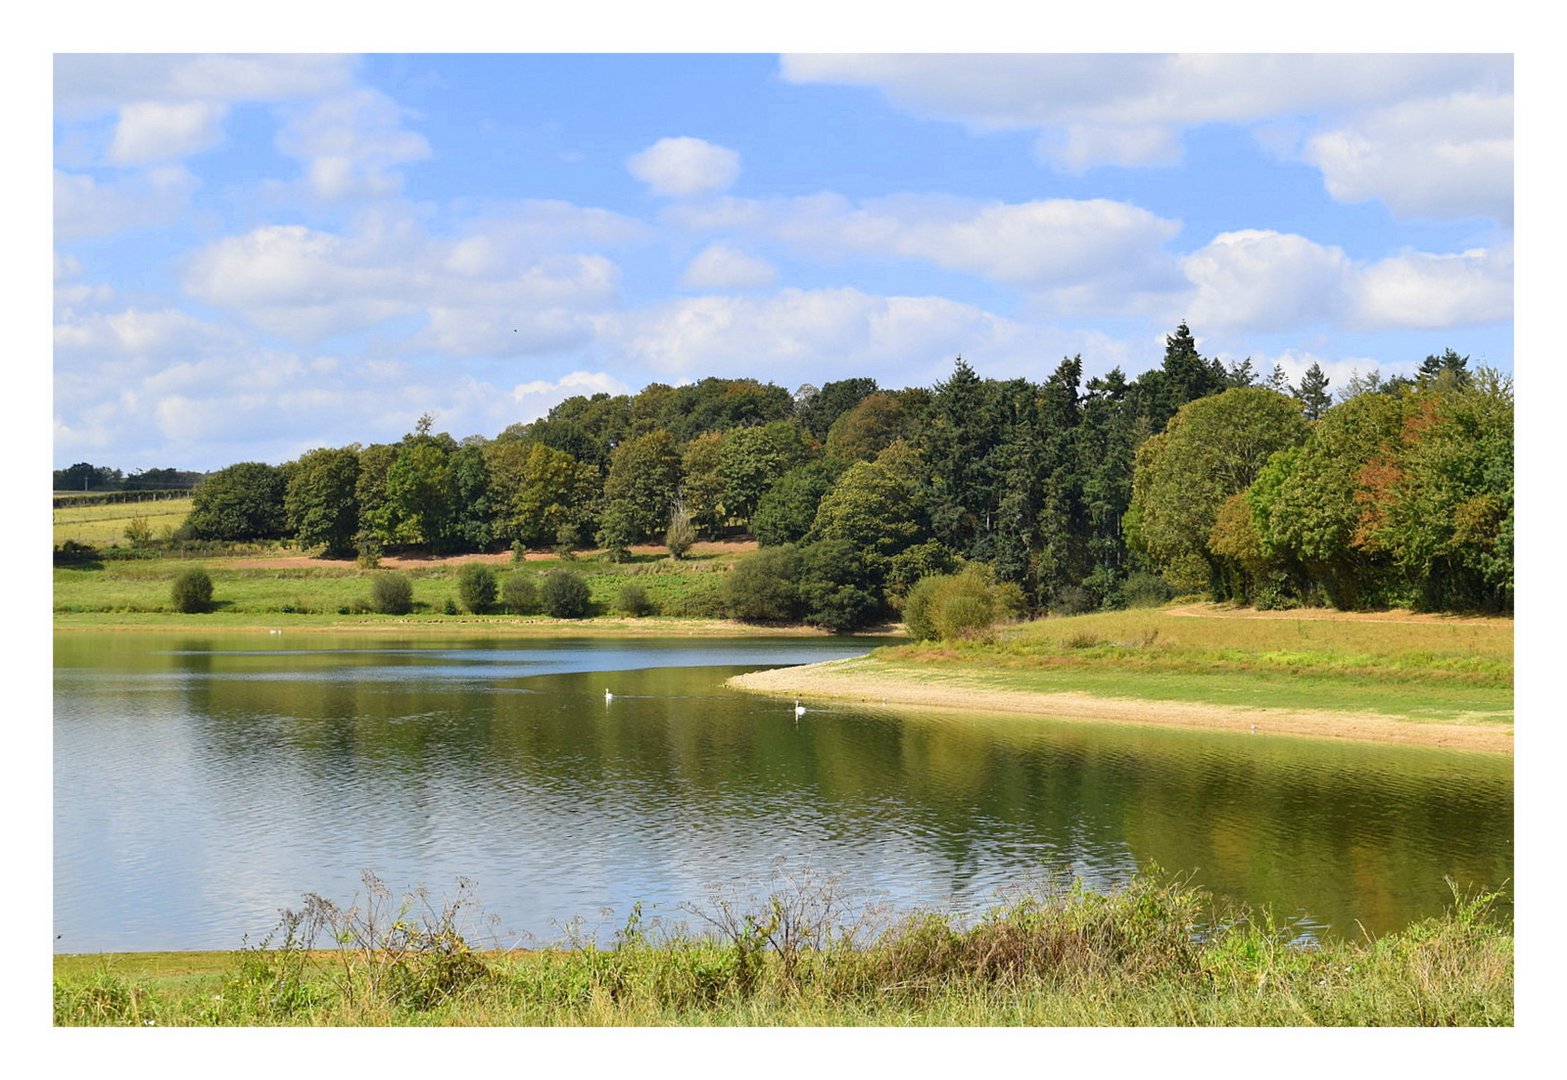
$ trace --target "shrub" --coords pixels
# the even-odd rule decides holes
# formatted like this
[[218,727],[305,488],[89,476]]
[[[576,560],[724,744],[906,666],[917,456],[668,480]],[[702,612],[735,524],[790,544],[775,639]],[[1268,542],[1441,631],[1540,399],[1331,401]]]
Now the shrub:
[[691,522],[690,515],[681,506],[677,506],[672,515],[670,524],[665,535],[666,546],[674,559],[682,559],[696,541],[696,531]]
[[1120,589],[1120,596],[1123,604],[1129,608],[1157,607],[1166,603],[1173,597],[1173,590],[1163,578],[1146,572],[1139,571],[1130,574]]
[[577,526],[570,524],[561,524],[556,531],[556,544],[553,551],[561,560],[571,560],[575,558],[575,548],[579,541],[579,532]]
[[173,605],[177,611],[185,613],[194,613],[206,611],[212,602],[213,588],[211,579],[205,570],[200,568],[190,568],[180,573],[174,580],[171,593]]
[[630,583],[621,587],[618,592],[615,605],[618,610],[633,617],[640,617],[656,613],[657,607],[648,596],[645,589],[639,584]]
[[948,579],[946,575],[935,574],[920,578],[909,590],[904,600],[902,614],[907,631],[916,640],[935,640],[938,635],[931,613],[932,606],[941,584]]
[[382,546],[378,540],[367,538],[361,538],[356,544],[356,563],[362,569],[375,569],[379,567],[382,554]]
[[514,573],[504,578],[500,586],[501,599],[505,607],[517,614],[533,614],[539,610],[539,592],[535,576],[531,574]]
[[988,630],[995,620],[995,605],[991,586],[978,574],[962,573],[946,579],[938,589],[931,605],[931,619],[940,638],[947,641],[978,636]]
[[565,569],[556,569],[544,575],[540,587],[540,598],[545,612],[554,618],[584,618],[589,612],[590,593],[588,585],[579,574]]
[[124,534],[128,543],[134,547],[141,547],[147,544],[152,538],[152,531],[146,516],[137,516],[132,518],[125,527]]
[[383,572],[375,575],[371,581],[371,592],[370,609],[380,614],[403,615],[410,613],[413,606],[411,581],[406,575],[394,572]]
[[497,595],[497,584],[494,572],[487,566],[477,563],[466,563],[459,572],[457,582],[458,595],[467,611],[477,614],[481,613],[493,605]]
[[799,556],[794,546],[785,544],[777,547],[765,547],[738,561],[725,582],[724,595],[725,604],[730,615],[742,621],[770,623],[796,621],[802,613],[803,607],[799,589]]
[[454,598],[448,597],[443,601],[442,613],[446,615],[455,615],[459,614],[459,609]]
[[520,565],[525,562],[527,548],[521,540],[514,540],[511,545],[511,562],[516,565]]
[[1076,585],[1065,585],[1058,589],[1050,598],[1047,605],[1050,613],[1062,615],[1078,615],[1093,609],[1093,598],[1088,590]]

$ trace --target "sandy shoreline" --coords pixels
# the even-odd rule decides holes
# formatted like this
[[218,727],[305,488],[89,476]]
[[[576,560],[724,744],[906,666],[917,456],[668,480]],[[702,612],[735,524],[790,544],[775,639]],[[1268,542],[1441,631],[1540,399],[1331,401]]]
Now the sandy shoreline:
[[1248,732],[1256,725],[1258,734],[1279,734],[1346,739],[1511,754],[1513,750],[1513,725],[1426,723],[1386,715],[1319,710],[1275,709],[1101,697],[1076,693],[1046,693],[915,682],[906,677],[894,677],[858,670],[855,659],[760,671],[732,677],[726,684],[736,689],[778,696],[848,701],[879,706],[1027,714],[1060,721],[1118,722]]

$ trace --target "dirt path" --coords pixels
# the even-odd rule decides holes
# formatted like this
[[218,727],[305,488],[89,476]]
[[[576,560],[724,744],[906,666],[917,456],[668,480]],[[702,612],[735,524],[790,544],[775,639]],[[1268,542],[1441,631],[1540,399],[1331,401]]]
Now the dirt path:
[[853,659],[747,673],[727,680],[733,688],[789,698],[825,699],[877,705],[915,707],[946,711],[978,711],[1028,714],[1055,721],[1107,721],[1247,732],[1315,736],[1512,754],[1513,725],[1423,723],[1385,715],[1314,710],[1275,709],[1098,697],[1080,693],[1048,693],[980,688],[967,685],[912,682],[907,676],[894,677],[856,671]]

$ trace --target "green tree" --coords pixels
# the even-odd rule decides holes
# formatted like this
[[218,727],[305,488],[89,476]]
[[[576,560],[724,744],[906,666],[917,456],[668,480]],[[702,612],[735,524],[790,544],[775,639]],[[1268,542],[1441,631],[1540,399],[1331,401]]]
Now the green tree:
[[413,592],[411,580],[405,574],[389,571],[380,571],[372,576],[370,605],[373,611],[383,614],[405,615],[413,611]]
[[802,428],[818,442],[825,440],[834,424],[840,417],[853,410],[878,389],[874,378],[851,378],[825,383],[820,390],[797,403],[796,417]]
[[786,473],[761,497],[752,524],[757,539],[764,547],[799,542],[809,531],[815,519],[821,501],[844,470],[844,465],[836,459],[828,457],[805,462]]
[[454,502],[449,447],[433,436],[414,436],[404,441],[386,474],[385,493],[392,542],[426,546],[435,551],[447,550],[454,512]]
[[1138,450],[1134,474],[1129,542],[1182,591],[1206,586],[1222,598],[1222,567],[1208,545],[1220,508],[1229,497],[1248,488],[1274,452],[1303,442],[1308,430],[1296,403],[1273,391],[1254,387],[1235,389],[1182,406],[1163,434],[1149,439]]
[[1295,397],[1301,402],[1306,418],[1314,421],[1320,419],[1332,403],[1332,398],[1328,390],[1330,381],[1317,363],[1313,362],[1303,375],[1300,383],[1294,390]]
[[282,538],[286,533],[284,473],[277,467],[258,462],[247,462],[226,467],[207,476],[195,491],[188,523],[192,535],[198,539],[239,541]]
[[883,573],[887,560],[925,537],[925,533],[914,508],[916,501],[908,485],[885,466],[867,462],[857,462],[843,473],[819,505],[809,538],[812,543],[826,540],[843,541],[852,546]]
[[819,539],[800,550],[800,593],[807,621],[835,632],[848,632],[874,624],[885,615],[886,608],[880,593],[880,577],[882,570],[864,550],[849,540],[841,537]]
[[750,524],[761,499],[779,478],[807,458],[809,451],[801,440],[799,430],[786,422],[774,422],[761,427],[735,429],[727,434],[720,450],[717,473],[723,484],[723,505],[727,515]]
[[501,602],[512,612],[521,615],[536,613],[539,609],[539,592],[535,574],[517,572],[507,575],[500,583]]
[[675,442],[667,431],[657,430],[622,443],[612,453],[604,491],[605,498],[612,508],[617,502],[631,524],[634,541],[644,540],[666,527],[672,507],[679,493],[681,477],[680,458]]
[[728,516],[724,507],[724,482],[718,471],[725,434],[711,430],[688,441],[682,452],[682,479],[680,499],[690,515],[692,525],[705,536],[715,539],[722,534]]
[[847,462],[870,460],[891,443],[910,434],[912,427],[909,411],[903,399],[895,394],[880,392],[869,395],[853,408],[839,416],[829,429],[825,444],[828,456]]
[[359,479],[359,448],[354,445],[343,448],[320,448],[302,455],[296,462],[288,480],[284,503],[287,527],[302,547],[323,546],[328,557],[341,557],[352,553],[359,524],[359,507],[356,491]]

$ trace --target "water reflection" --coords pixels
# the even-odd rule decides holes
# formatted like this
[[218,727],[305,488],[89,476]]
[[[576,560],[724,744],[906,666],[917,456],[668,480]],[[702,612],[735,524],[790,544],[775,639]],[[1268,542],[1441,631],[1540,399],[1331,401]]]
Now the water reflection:
[[1511,759],[1447,752],[1002,717],[911,716],[819,705],[797,720],[792,705],[725,691],[722,679],[737,671],[853,654],[864,644],[808,638],[727,642],[397,643],[325,639],[319,648],[255,648],[255,639],[178,639],[139,635],[60,635],[55,644],[55,907],[60,950],[227,947],[267,929],[276,910],[309,889],[347,899],[367,866],[395,887],[472,877],[505,926],[551,938],[554,923],[641,900],[652,913],[707,896],[714,885],[765,874],[775,859],[806,860],[894,903],[976,907],[1019,877],[1062,871],[1108,886],[1153,860],[1238,900],[1308,913],[1310,926],[1379,932],[1440,911],[1448,898],[1443,878],[1496,887],[1512,876]]

